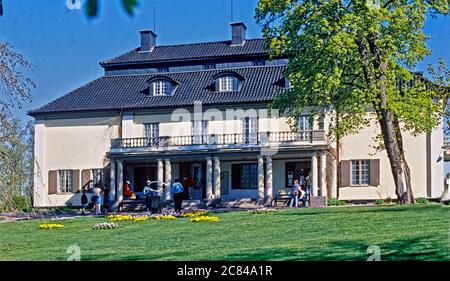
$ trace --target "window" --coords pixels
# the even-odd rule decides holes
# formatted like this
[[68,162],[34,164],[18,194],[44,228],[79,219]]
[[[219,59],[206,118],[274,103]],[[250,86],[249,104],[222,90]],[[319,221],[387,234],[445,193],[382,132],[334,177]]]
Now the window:
[[258,171],[257,164],[241,164],[240,183],[240,188],[243,189],[257,189],[258,173]]
[[167,95],[167,82],[162,80],[158,81],[153,82],[153,95],[156,96],[163,96]]
[[157,146],[159,143],[159,123],[145,123],[144,126],[144,132],[146,140],[146,146]]
[[195,120],[197,121],[192,121],[192,130],[193,140],[193,144],[205,144],[207,139],[208,131],[208,121],[206,120]]
[[100,169],[92,169],[91,172],[91,188],[93,188],[96,184],[100,184],[100,183],[102,180],[102,170]]
[[58,184],[59,182],[58,188],[58,192],[61,193],[65,193],[72,192],[73,182],[73,171],[71,170],[60,170],[59,172],[58,170],[58,175],[59,179]]
[[353,184],[351,185],[369,185],[370,163],[369,165],[370,161],[368,160],[353,160],[351,164],[352,179],[351,183]]
[[231,76],[227,76],[219,78],[219,91],[222,92],[233,91],[233,82],[234,78]]
[[243,130],[244,142],[248,144],[256,144],[258,140],[258,121],[257,117],[245,117],[243,121]]
[[311,129],[312,129],[310,121],[310,116],[308,115],[300,115],[298,121],[298,136],[300,140],[309,140],[311,135]]
[[318,118],[318,129],[320,130],[324,130],[324,122],[325,116],[322,114],[320,114]]

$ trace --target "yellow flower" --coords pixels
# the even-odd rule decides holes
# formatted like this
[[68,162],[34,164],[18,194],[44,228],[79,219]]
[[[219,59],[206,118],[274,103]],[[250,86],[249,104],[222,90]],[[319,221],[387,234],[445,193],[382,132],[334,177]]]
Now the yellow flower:
[[109,215],[107,218],[111,221],[128,221],[133,220],[133,217],[130,215]]
[[143,216],[139,217],[134,217],[132,220],[133,222],[137,222],[146,221],[150,219],[148,216]]
[[39,227],[41,229],[55,229],[62,228],[65,226],[61,224],[40,224]]
[[175,220],[176,218],[175,216],[171,215],[160,215],[162,216],[156,216],[152,218],[159,221],[160,220]]
[[182,213],[180,216],[180,217],[185,218],[187,217],[192,218],[196,217],[205,216],[209,215],[209,212],[205,211],[198,211],[196,212],[192,212]]
[[201,216],[199,217],[192,218],[191,217],[190,222],[220,222],[220,218],[217,216]]

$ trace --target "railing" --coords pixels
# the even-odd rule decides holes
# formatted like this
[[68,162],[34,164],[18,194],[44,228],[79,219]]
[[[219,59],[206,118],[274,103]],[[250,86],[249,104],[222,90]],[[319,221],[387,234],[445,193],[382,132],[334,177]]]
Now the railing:
[[112,140],[111,148],[133,148],[156,147],[179,146],[208,145],[236,145],[240,144],[259,145],[265,145],[275,143],[304,142],[319,142],[325,140],[325,134],[324,130],[309,130],[311,131],[289,132],[291,131],[281,132],[263,132],[256,134],[221,134],[199,135],[177,136],[164,136],[156,138],[125,138]]

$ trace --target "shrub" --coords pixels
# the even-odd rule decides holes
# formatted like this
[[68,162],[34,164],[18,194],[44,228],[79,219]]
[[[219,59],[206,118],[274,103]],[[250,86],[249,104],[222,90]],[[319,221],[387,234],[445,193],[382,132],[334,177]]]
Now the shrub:
[[419,204],[427,204],[429,203],[428,199],[423,197],[418,197],[420,198],[416,198],[416,202]]
[[341,206],[346,205],[346,202],[341,200],[339,200],[336,198],[329,198],[327,203],[329,207],[330,206]]
[[385,202],[388,203],[388,204],[393,202],[392,198],[390,197],[389,197],[385,199]]
[[385,203],[385,201],[381,199],[379,199],[375,201],[376,206],[377,205],[381,205]]

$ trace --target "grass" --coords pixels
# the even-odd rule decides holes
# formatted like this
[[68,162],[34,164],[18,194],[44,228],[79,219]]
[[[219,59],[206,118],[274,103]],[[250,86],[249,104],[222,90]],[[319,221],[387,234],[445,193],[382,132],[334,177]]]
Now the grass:
[[119,228],[114,230],[91,231],[92,224],[107,221],[103,218],[86,217],[60,222],[66,226],[62,229],[46,230],[38,230],[38,224],[52,222],[48,220],[26,221],[0,224],[0,260],[65,260],[71,255],[66,253],[69,246],[76,245],[81,248],[81,260],[366,260],[369,256],[366,249],[373,244],[381,247],[381,260],[450,260],[450,208],[434,204],[428,205],[398,206],[342,207],[322,209],[288,209],[269,214],[251,214],[246,211],[240,211],[218,214],[221,218],[221,222],[211,223],[190,223],[187,218],[168,221],[119,222]]

